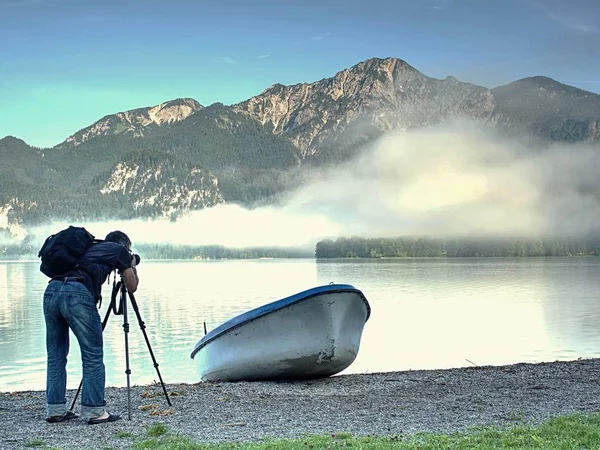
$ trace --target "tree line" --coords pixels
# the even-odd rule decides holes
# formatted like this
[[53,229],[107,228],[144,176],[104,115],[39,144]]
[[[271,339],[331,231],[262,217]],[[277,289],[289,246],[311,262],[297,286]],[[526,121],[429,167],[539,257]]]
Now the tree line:
[[440,239],[424,237],[364,238],[362,237],[342,237],[334,240],[328,239],[320,241],[316,244],[315,253],[315,258],[378,258],[407,257],[531,257],[554,256],[581,256],[600,255],[600,238],[462,238]]

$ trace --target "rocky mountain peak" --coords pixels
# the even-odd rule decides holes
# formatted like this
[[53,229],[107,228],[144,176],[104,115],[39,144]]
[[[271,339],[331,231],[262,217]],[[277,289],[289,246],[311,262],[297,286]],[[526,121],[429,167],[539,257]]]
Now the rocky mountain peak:
[[147,131],[155,127],[180,122],[204,107],[195,100],[190,98],[179,98],[150,107],[139,108],[105,116],[90,126],[79,131],[65,140],[58,148],[72,146],[77,146],[86,141],[95,137],[119,134],[137,137],[142,137],[146,135]]
[[202,109],[204,107],[198,102],[192,98],[178,98],[163,103],[163,105],[174,106],[188,106],[196,110]]
[[181,98],[162,103],[148,110],[148,116],[155,124],[160,125],[167,123],[171,123],[180,122],[195,112],[203,108],[203,106],[195,100],[190,98]]
[[285,86],[279,84],[272,86],[259,95],[234,106],[236,110],[246,113],[272,129],[274,133],[286,136],[296,145],[302,158],[318,154],[325,145],[334,145],[337,138],[353,128],[370,129],[372,134],[391,130],[433,125],[455,116],[464,116],[487,119],[491,116],[495,106],[493,97],[488,89],[452,79],[440,80],[429,78],[401,59],[393,58],[372,58],[336,73],[333,77],[314,82]]
[[410,71],[417,72],[419,71],[405,61],[398,58],[388,57],[386,58],[371,58],[356,64],[347,70],[355,72],[361,72],[378,71],[388,73],[393,73],[399,71]]

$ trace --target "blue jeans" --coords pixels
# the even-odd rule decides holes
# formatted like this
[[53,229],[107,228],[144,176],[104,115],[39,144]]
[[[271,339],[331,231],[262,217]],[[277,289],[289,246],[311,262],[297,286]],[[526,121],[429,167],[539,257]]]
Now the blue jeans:
[[103,361],[103,341],[102,326],[94,297],[84,285],[70,278],[60,281],[51,281],[45,290],[43,307],[46,326],[47,371],[46,397],[47,401],[47,417],[66,414],[67,357],[69,350],[69,328],[74,333],[80,346],[83,372],[83,381],[81,403],[81,416],[85,419],[101,416],[105,410],[104,392],[105,388],[105,367]]

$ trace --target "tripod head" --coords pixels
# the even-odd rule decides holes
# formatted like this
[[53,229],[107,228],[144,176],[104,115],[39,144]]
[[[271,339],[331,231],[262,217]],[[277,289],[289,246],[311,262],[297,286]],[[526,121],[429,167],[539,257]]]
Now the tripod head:
[[[113,285],[109,307],[109,309],[113,309],[113,314],[118,315],[123,315],[123,306],[126,301],[126,296],[124,295],[126,292],[126,287],[121,275],[121,279],[117,282],[113,282]],[[121,293],[120,297],[120,301],[117,307],[117,297]]]
[[[127,300],[127,296],[129,295],[130,299],[134,300],[132,293],[128,291],[122,275],[119,271],[119,281],[116,281],[116,275],[113,284],[110,303],[109,306],[109,310],[112,309],[114,315],[123,315],[125,304]],[[119,301],[117,305],[117,297],[119,297]]]
[[[113,283],[113,294],[112,292],[113,301],[117,289],[120,289],[125,292],[127,291],[127,286],[121,270],[114,268],[112,272],[114,274]],[[135,270],[137,266],[142,261],[139,255],[134,253],[128,249],[131,257],[131,268]],[[128,280],[131,286],[132,281],[131,277],[127,276]],[[118,272],[119,278],[119,282],[116,281],[116,276]],[[135,274],[136,284],[137,286],[137,274]],[[135,287],[131,289],[135,292]],[[129,268],[126,268],[125,271],[129,270]],[[110,274],[109,276],[109,283],[110,281]]]

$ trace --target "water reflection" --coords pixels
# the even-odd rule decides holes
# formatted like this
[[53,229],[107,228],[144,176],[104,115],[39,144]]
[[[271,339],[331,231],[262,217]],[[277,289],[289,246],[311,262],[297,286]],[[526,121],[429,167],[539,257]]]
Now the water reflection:
[[[353,284],[364,292],[372,306],[372,315],[365,327],[359,355],[345,373],[368,372],[424,368],[435,368],[536,361],[598,356],[600,345],[600,303],[597,298],[599,259],[425,259],[365,261],[266,260],[246,261],[144,262],[139,268],[141,283],[135,295],[147,333],[165,382],[198,382],[196,370],[189,356],[194,345],[204,335],[203,322],[210,329],[247,310],[315,286],[332,282]],[[43,389],[45,384],[45,331],[42,307],[42,295],[47,282],[35,263],[6,263],[0,263],[0,390]],[[126,385],[123,317],[110,314],[105,332],[105,358],[108,385]],[[130,366],[132,384],[146,384],[158,379],[133,308],[128,304]],[[81,375],[79,349],[75,338],[71,338],[68,386],[72,388],[78,385]],[[107,284],[103,290],[104,300],[100,314],[103,319],[110,300],[111,286]]]
[[561,358],[577,358],[582,353],[595,357],[600,357],[600,347],[598,343],[600,316],[600,265],[597,258],[576,258],[578,259],[563,260],[549,267],[544,267],[549,287],[544,303],[544,319],[549,329],[553,330],[551,344],[557,356]]
[[45,352],[40,353],[39,348],[45,349],[44,336],[45,332],[42,307],[42,297],[43,287],[32,280],[34,273],[32,269],[37,270],[37,264],[28,262],[16,263],[1,262],[0,265],[2,274],[0,288],[1,293],[0,314],[0,369],[0,380],[5,379],[12,383],[28,383],[36,378],[38,373],[45,368]]
[[9,324],[8,319],[9,298],[8,291],[8,265],[0,263],[0,343],[2,339],[2,328],[8,328]]
[[548,347],[549,339],[542,313],[542,302],[548,286],[542,281],[523,270],[524,260],[412,259],[408,260],[326,262],[317,262],[319,276],[326,279],[344,276],[351,280],[365,292],[373,308],[373,313],[365,328],[361,350],[355,362],[345,373],[407,369],[456,367],[472,365],[498,364],[521,361],[531,350]]

